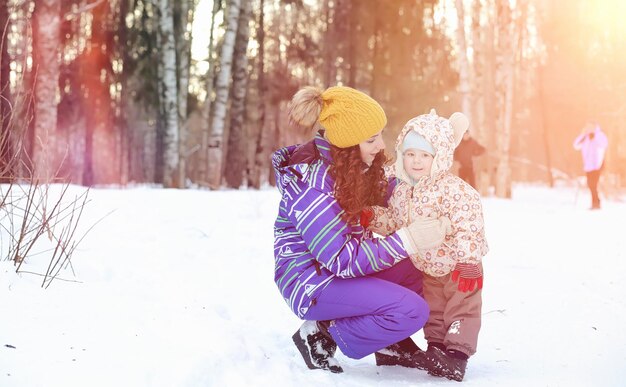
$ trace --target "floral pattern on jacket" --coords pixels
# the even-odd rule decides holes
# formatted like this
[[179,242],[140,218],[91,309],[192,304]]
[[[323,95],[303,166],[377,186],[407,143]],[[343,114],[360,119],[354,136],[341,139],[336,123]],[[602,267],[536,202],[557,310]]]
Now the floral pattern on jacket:
[[[370,230],[382,235],[386,235],[408,225],[418,216],[448,217],[451,221],[453,231],[438,248],[421,250],[415,255],[411,256],[411,260],[418,269],[431,276],[439,277],[450,273],[457,263],[479,264],[489,250],[485,235],[482,206],[478,192],[463,180],[448,171],[452,165],[454,147],[457,143],[449,121],[432,112],[412,119],[406,124],[398,138],[396,145],[397,161],[387,172],[391,180],[394,176],[398,180],[387,207],[373,207],[374,215],[369,225]],[[409,130],[415,130],[432,144],[436,152],[430,176],[425,176],[413,183],[402,167],[402,142]]]

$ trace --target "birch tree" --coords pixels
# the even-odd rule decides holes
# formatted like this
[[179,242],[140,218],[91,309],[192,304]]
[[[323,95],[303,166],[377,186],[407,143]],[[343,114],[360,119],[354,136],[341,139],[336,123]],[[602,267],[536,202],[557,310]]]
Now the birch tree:
[[217,189],[221,184],[222,175],[223,141],[226,115],[232,69],[233,56],[239,17],[241,6],[241,0],[227,0],[226,29],[220,57],[221,58],[220,67],[216,83],[216,97],[210,135],[208,143],[208,184],[213,189]]
[[[496,150],[496,133],[498,129],[497,114],[497,103],[498,99],[496,87],[496,60],[497,56],[496,51],[496,14],[494,0],[488,0],[485,7],[486,18],[486,22],[482,28],[483,34],[481,41],[481,50],[484,52],[481,59],[483,79],[481,90],[483,96],[484,118],[483,124],[484,144],[489,149]],[[481,174],[481,180],[487,182],[483,188],[495,184],[495,171],[497,167],[497,160],[493,157],[486,159],[486,174]]]
[[247,163],[247,138],[245,128],[245,104],[247,91],[248,71],[248,62],[247,47],[250,36],[249,29],[249,24],[251,17],[251,0],[242,0],[242,7],[240,13],[239,22],[235,45],[233,69],[233,80],[231,109],[226,162],[227,167],[224,173],[228,187],[238,188],[242,185]]
[[497,118],[496,149],[498,162],[497,166],[495,190],[496,196],[507,198],[511,196],[511,174],[510,157],[511,135],[513,119],[515,77],[517,64],[519,60],[519,53],[521,34],[524,22],[526,2],[522,1],[516,3],[520,11],[513,17],[513,11],[508,3],[497,4],[498,48],[498,67],[496,73],[496,82],[499,93]]
[[179,17],[176,24],[176,43],[178,75],[178,112],[179,134],[179,159],[177,177],[178,175],[178,186],[183,187],[185,183],[186,173],[186,159],[188,151],[185,147],[187,134],[187,110],[189,90],[191,47],[192,36],[190,28],[193,22],[194,16],[194,0],[183,0],[177,3]]
[[34,91],[35,103],[34,142],[33,146],[34,178],[43,183],[51,181],[55,174],[54,135],[57,119],[57,105],[59,70],[60,26],[60,0],[41,0],[36,2],[34,13],[33,59],[35,66],[35,87]]
[[176,50],[175,43],[173,8],[170,0],[159,0],[158,4],[160,17],[159,28],[159,33],[161,52],[161,63],[163,74],[161,81],[162,102],[164,117],[163,145],[164,149],[163,178],[163,183],[165,187],[174,188],[180,188],[182,185],[178,176],[179,152],[179,132],[177,86]]
[[214,0],[211,18],[210,35],[208,45],[208,54],[207,58],[209,66],[207,71],[205,87],[206,89],[206,97],[202,107],[201,147],[199,160],[198,177],[203,182],[207,180],[208,150],[208,145],[210,130],[210,114],[212,103],[212,99],[214,83],[215,64],[216,60],[214,57],[214,34],[216,15],[221,9],[222,0]]
[[[485,99],[482,90],[483,84],[485,80],[485,69],[484,40],[484,28],[481,22],[481,14],[483,10],[481,1],[475,1],[472,7],[472,26],[471,30],[473,53],[470,76],[470,80],[472,93],[472,105],[471,124],[473,135],[481,144],[485,144]],[[480,189],[480,179],[478,179],[478,185]],[[484,55],[479,55],[480,51]]]

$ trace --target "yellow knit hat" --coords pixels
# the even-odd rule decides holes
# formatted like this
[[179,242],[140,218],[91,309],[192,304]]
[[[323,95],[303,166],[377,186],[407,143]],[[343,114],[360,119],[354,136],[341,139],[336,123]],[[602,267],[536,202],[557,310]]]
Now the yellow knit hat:
[[323,104],[319,118],[319,122],[326,130],[326,135],[330,143],[340,148],[345,148],[356,145],[368,139],[382,130],[387,122],[386,116],[381,106],[373,99],[364,93],[349,87],[337,86],[328,88],[321,95]]

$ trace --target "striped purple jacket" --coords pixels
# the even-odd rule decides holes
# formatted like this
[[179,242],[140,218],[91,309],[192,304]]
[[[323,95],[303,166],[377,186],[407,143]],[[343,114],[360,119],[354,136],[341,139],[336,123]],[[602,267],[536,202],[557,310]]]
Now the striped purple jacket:
[[386,269],[408,256],[396,232],[384,238],[372,238],[371,232],[365,229],[359,224],[345,222],[341,217],[344,211],[334,197],[334,183],[328,172],[331,158],[330,145],[321,130],[311,142],[299,146],[295,145],[280,149],[273,154],[272,162],[275,171],[277,186],[282,196],[274,230],[275,281],[285,301],[298,317],[303,318],[319,293],[332,281],[338,277],[343,278],[360,277]]

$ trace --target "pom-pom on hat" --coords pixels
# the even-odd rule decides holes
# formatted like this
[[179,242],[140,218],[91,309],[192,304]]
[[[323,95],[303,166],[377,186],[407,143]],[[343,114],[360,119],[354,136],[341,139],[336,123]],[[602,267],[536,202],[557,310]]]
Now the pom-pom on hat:
[[323,91],[317,88],[309,86],[298,91],[292,99],[289,109],[290,120],[304,126],[312,126],[318,121],[326,131],[326,136],[330,143],[340,148],[347,148],[358,144],[368,139],[382,130],[387,122],[386,116],[381,106],[373,99],[364,93],[353,88],[341,86],[331,87]]

